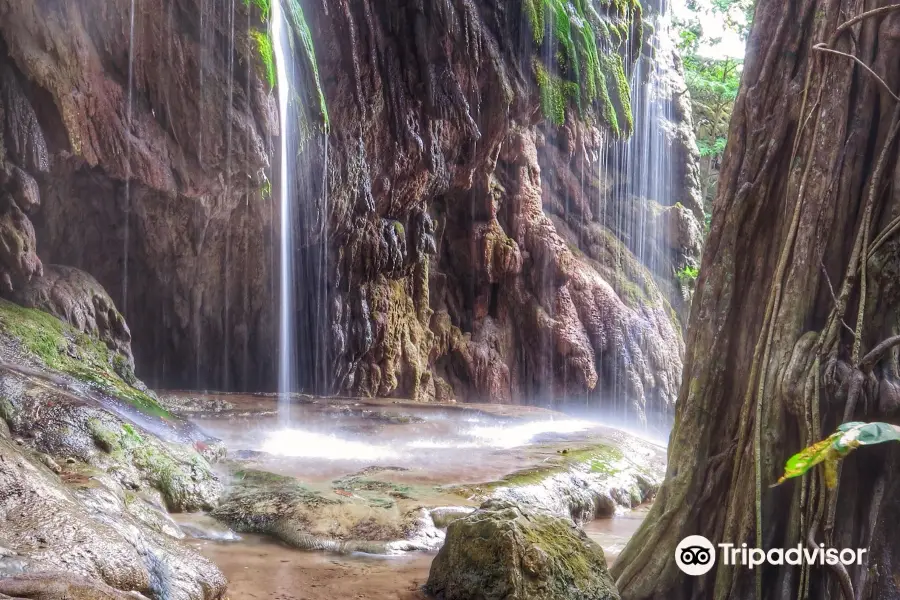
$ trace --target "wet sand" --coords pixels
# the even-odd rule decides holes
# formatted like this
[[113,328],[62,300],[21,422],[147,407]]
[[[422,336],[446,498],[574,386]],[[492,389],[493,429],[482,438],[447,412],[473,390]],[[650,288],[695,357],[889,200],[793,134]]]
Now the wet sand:
[[229,600],[271,599],[276,600],[423,600],[428,598],[420,589],[427,579],[433,555],[418,553],[397,557],[344,556],[296,550],[264,536],[247,535],[239,542],[193,541],[191,545],[217,564],[229,580],[228,595]]

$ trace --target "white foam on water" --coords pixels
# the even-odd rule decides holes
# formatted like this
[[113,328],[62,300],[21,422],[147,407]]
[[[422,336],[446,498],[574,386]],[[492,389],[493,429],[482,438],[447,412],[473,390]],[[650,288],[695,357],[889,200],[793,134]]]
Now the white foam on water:
[[500,448],[513,448],[526,445],[539,435],[548,434],[567,434],[581,432],[597,426],[589,421],[570,419],[560,420],[534,421],[509,425],[479,426],[468,430],[467,434],[477,439],[485,446]]
[[282,429],[268,433],[260,449],[268,454],[297,458],[315,458],[327,460],[347,460],[374,461],[414,455],[416,450],[449,450],[483,448],[510,449],[527,445],[540,435],[577,433],[593,428],[596,424],[585,420],[566,419],[523,422],[506,425],[480,425],[464,430],[457,435],[440,438],[422,438],[388,444],[375,444],[346,439],[335,435],[291,428]]
[[354,441],[341,438],[334,435],[314,432],[297,429],[281,429],[268,434],[262,446],[261,451],[274,455],[298,458],[315,458],[337,460],[379,460],[398,457],[398,453],[392,448],[387,446]]
[[473,441],[463,441],[452,439],[441,439],[433,438],[431,439],[421,439],[410,441],[406,446],[412,449],[456,449],[477,448],[484,447],[485,444]]

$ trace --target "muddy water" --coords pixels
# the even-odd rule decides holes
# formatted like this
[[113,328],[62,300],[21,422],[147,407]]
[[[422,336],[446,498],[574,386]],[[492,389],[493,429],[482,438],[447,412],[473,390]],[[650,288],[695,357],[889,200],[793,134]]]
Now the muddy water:
[[[662,450],[602,424],[545,411],[516,407],[473,409],[350,400],[301,401],[294,404],[289,424],[279,419],[273,397],[212,397],[226,409],[194,413],[188,417],[206,432],[225,441],[231,457],[248,466],[295,477],[325,495],[346,503],[345,477],[352,475],[407,485],[402,496],[388,498],[400,513],[419,506],[478,505],[473,501],[446,490],[443,486],[491,481],[517,471],[547,464],[571,449],[600,442],[627,450],[630,456],[664,454]],[[190,543],[219,566],[228,578],[230,599],[269,598],[280,600],[425,600],[421,587],[426,582],[433,554],[414,552],[398,556],[336,555],[296,550],[266,536],[243,535],[239,541],[231,540],[210,519],[187,515],[179,522],[201,538]],[[586,524],[585,531],[603,547],[609,564],[616,558],[645,515],[644,508],[615,517]],[[354,489],[355,495],[368,493]]]
[[649,511],[649,505],[644,505],[624,514],[608,519],[597,519],[585,524],[583,528],[587,535],[602,547],[608,564],[611,565],[622,551],[627,543],[637,530]]
[[[400,556],[378,557],[359,555],[345,556],[299,551],[264,536],[244,535],[239,542],[196,541],[190,542],[197,550],[217,564],[229,580],[229,596],[231,600],[248,599],[301,600],[423,600],[429,597],[421,589],[427,579],[433,554],[413,553]],[[593,521],[584,527],[587,534],[604,548],[608,564],[612,563],[643,520],[647,509],[643,507],[614,518]]]
[[427,598],[420,588],[426,582],[433,555],[417,553],[396,557],[341,556],[299,551],[262,536],[247,535],[239,542],[220,542],[194,541],[192,545],[217,564],[229,580],[228,597],[232,600],[261,599],[284,600],[420,600]]

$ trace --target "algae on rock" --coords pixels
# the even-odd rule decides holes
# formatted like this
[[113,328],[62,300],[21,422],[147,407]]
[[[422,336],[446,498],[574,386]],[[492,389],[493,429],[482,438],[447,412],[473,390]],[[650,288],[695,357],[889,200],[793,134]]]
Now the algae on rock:
[[426,588],[441,600],[506,600],[513,597],[519,600],[619,600],[619,595],[607,569],[603,550],[568,520],[537,510],[524,508],[508,502],[490,501],[472,514],[453,521],[448,527],[446,541],[432,564]]
[[97,338],[78,330],[54,316],[41,310],[25,308],[0,298],[0,336],[23,349],[26,357],[38,362],[43,367],[73,377],[94,387],[104,393],[123,401],[148,414],[163,417],[172,417],[157,402],[150,391],[134,380],[134,386],[119,374],[123,366],[115,360],[116,354]]

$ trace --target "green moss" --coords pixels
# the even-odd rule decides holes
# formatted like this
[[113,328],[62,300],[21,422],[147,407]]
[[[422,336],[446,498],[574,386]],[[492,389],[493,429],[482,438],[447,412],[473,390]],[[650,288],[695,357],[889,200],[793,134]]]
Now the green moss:
[[170,454],[160,451],[155,445],[147,443],[126,424],[119,439],[120,447],[130,454],[132,463],[156,490],[162,494],[169,508],[176,511],[192,502],[191,495],[195,487],[197,474],[204,474],[208,477],[211,470],[209,464],[198,454],[192,453],[189,460],[190,466],[179,464]]
[[271,36],[266,32],[255,29],[251,29],[250,34],[256,45],[257,52],[263,64],[265,78],[271,89],[276,85],[276,71],[274,59],[274,53]]
[[540,90],[541,106],[544,116],[556,126],[564,125],[567,108],[572,101],[578,102],[580,93],[578,85],[572,82],[568,82],[557,76],[549,73],[539,61],[535,60],[534,66],[536,79]]
[[594,561],[589,560],[590,555],[582,550],[577,544],[573,544],[573,535],[572,528],[566,520],[539,515],[534,518],[534,525],[520,528],[528,542],[540,548],[550,560],[562,567],[567,578],[571,578],[571,582],[575,589],[580,590],[588,588],[597,577],[595,572],[598,567]]
[[131,424],[125,423],[122,427],[122,433],[126,441],[126,443],[135,446],[143,443],[143,438],[139,435]]
[[151,396],[127,383],[115,370],[115,356],[102,341],[75,329],[54,316],[39,310],[24,308],[0,298],[0,332],[17,340],[23,350],[38,360],[49,369],[69,375],[87,383],[107,394],[123,401],[148,414],[166,418],[172,418]]
[[251,469],[244,469],[233,472],[234,480],[244,486],[266,488],[270,487],[291,486],[304,487],[294,478],[280,475],[266,471]]
[[88,420],[87,426],[94,442],[100,449],[107,453],[112,454],[120,449],[120,433],[109,427],[99,419],[95,418]]
[[362,491],[383,493],[395,498],[407,499],[411,499],[411,488],[408,486],[391,482],[372,479],[356,476],[351,476],[332,481],[334,489],[338,489],[348,491]]
[[14,419],[15,413],[13,406],[6,398],[0,397],[0,421],[4,421],[8,423],[12,423]]
[[459,486],[454,487],[450,490],[467,498],[473,495],[487,495],[499,488],[513,488],[539,484],[556,474],[564,472],[574,468],[587,469],[591,472],[612,476],[616,474],[621,470],[616,464],[625,457],[618,448],[602,444],[597,444],[572,450],[558,451],[556,456],[548,459],[540,466],[522,470],[508,475],[499,480],[480,484]]
[[271,12],[270,0],[243,0],[244,4],[249,7],[252,5],[256,7],[259,11],[261,19],[265,22],[269,20]]
[[[630,103],[630,90],[622,57],[629,48],[640,47],[642,31],[642,11],[638,0],[617,0],[601,1],[597,7],[587,0],[523,0],[523,10],[531,29],[534,42],[540,49],[534,60],[534,71],[540,89],[542,109],[546,118],[556,125],[564,123],[568,107],[574,106],[582,118],[587,117],[589,108],[596,110],[617,138],[629,135],[633,127]],[[544,62],[548,49],[555,58],[549,63]],[[633,29],[637,38],[630,43],[629,38]]]
[[302,66],[306,69],[309,86],[305,87],[312,96],[310,104],[317,106],[324,130],[328,131],[330,127],[330,122],[325,98],[319,74],[315,50],[311,33],[301,6],[298,0],[287,0],[288,8],[293,34],[291,38],[291,50],[294,56],[300,56],[303,60]]

